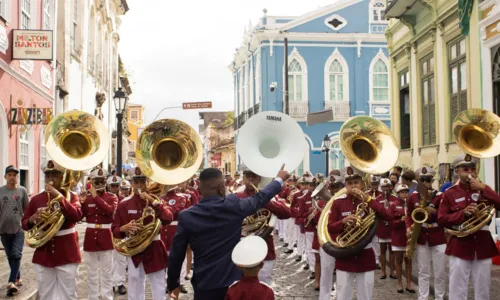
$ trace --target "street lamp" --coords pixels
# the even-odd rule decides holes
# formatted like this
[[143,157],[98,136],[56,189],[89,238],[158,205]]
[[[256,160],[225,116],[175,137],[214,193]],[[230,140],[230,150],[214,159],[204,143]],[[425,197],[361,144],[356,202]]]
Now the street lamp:
[[328,176],[329,170],[329,153],[331,144],[331,140],[329,136],[327,135],[326,134],[322,144],[322,152],[325,152],[325,167],[326,169],[325,176]]
[[126,93],[122,89],[122,87],[118,87],[120,88],[115,92],[114,99],[113,97],[116,111],[117,123],[117,163],[116,167],[117,175],[122,177],[122,146],[123,140],[122,142],[123,134],[122,132],[123,128],[123,114],[125,110],[127,103],[128,98]]

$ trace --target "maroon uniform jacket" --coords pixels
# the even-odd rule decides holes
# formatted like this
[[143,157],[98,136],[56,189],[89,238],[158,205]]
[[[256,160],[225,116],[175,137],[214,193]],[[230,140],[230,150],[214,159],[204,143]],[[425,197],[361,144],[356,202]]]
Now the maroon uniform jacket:
[[[117,238],[125,238],[126,234],[120,231],[120,227],[134,220],[139,219],[142,215],[143,210],[146,206],[146,201],[134,193],[133,195],[123,200],[118,206],[112,226],[113,235]],[[164,244],[160,239],[155,237],[155,239],[143,252],[131,257],[135,267],[137,268],[142,261],[146,275],[166,268],[168,265],[168,255]],[[156,213],[156,217],[160,219],[163,225],[169,224],[173,218],[171,211],[164,204],[160,204],[153,208]],[[145,224],[151,223],[151,218],[147,218]]]
[[[314,236],[312,245],[312,249],[317,250],[319,250],[320,246],[318,238],[317,229],[317,225],[318,225],[321,214],[321,211],[317,211],[315,216],[311,223],[314,224],[315,231],[314,229]],[[318,200],[318,206],[323,209],[326,204],[323,200]]]
[[198,194],[196,192],[189,189],[186,189],[182,192],[190,196],[189,198],[190,206],[192,206],[198,204],[199,200]]
[[[44,245],[36,249],[33,256],[32,262],[43,266],[51,268],[63,265],[81,262],[81,256],[79,246],[78,234],[75,229],[73,233],[57,236],[50,240]],[[82,210],[78,196],[74,193],[70,192],[70,199],[66,199],[66,192],[59,190],[64,195],[60,200],[62,213],[65,217],[65,221],[61,227],[59,232],[63,232],[63,230],[74,229],[76,223],[82,219]],[[48,205],[48,195],[45,191],[32,197],[28,205],[25,210],[22,220],[22,227],[24,231],[29,230],[34,226],[27,221],[31,216],[36,213],[39,209],[44,208]]]
[[[345,217],[355,213],[357,207],[362,201],[353,197],[349,194],[347,194],[335,199],[330,212],[328,223],[328,230],[333,239],[336,239],[337,235],[343,232],[344,228],[342,221]],[[336,259],[336,269],[347,272],[360,273],[375,270],[376,266],[375,256],[373,248],[369,247],[363,251],[360,255],[344,259]],[[380,218],[387,220],[389,219],[387,212],[381,204],[373,200],[368,203],[368,206],[375,210]]]
[[[391,222],[385,220],[379,219],[376,234],[377,237],[381,239],[390,239],[391,237]],[[389,208],[391,203],[398,199],[398,198],[392,195],[388,195],[387,199],[386,200],[384,196],[381,192],[380,194],[376,199],[376,201],[382,205],[387,211]]]
[[[286,219],[290,218],[291,213],[289,208],[285,204],[280,201],[277,201],[273,199],[263,208],[267,209],[279,219]],[[274,243],[272,235],[269,235],[266,240],[268,248],[268,252],[265,260],[275,260],[276,258]],[[243,199],[251,197],[255,195],[255,190],[252,188],[247,188],[243,191],[235,194],[238,198]]]
[[300,213],[301,198],[306,192],[306,190],[300,190],[293,195],[291,203],[291,217],[295,218],[295,224],[298,225],[302,224],[302,219]]
[[[436,191],[432,191],[434,196],[429,202],[426,206],[433,204],[436,212],[432,214],[429,214],[428,219],[426,223],[422,224],[421,231],[416,244],[425,245],[428,243],[429,247],[444,244],[446,243],[446,239],[444,229],[442,226],[438,225],[437,220],[438,214],[437,214],[441,201],[442,197],[442,193]],[[419,192],[415,192],[410,195],[408,202],[408,216],[406,219],[406,227],[408,228],[414,223],[411,215],[415,208],[419,208],[420,204]]]
[[190,205],[187,195],[179,193],[174,190],[171,190],[161,197],[164,202],[169,208],[173,215],[173,222],[170,223],[163,228],[164,232],[164,242],[168,252],[170,250],[177,228],[177,221],[179,213],[183,210],[188,208]]
[[251,277],[243,276],[240,281],[235,282],[234,284],[229,287],[224,300],[274,300],[274,293],[272,289],[264,283],[259,281],[258,277]]
[[119,203],[124,199],[126,198],[121,194],[118,194],[117,199],[118,197],[118,203]]
[[[490,204],[493,204],[497,210],[500,209],[500,196],[488,186],[481,192],[474,190],[470,190],[469,185],[460,183],[451,187],[445,191],[439,208],[438,217],[438,224],[448,228],[455,229],[454,226],[457,226],[464,222],[467,218],[464,213],[464,208],[473,203],[477,203],[481,201],[486,201]],[[474,260],[476,255],[478,260],[491,258],[498,255],[498,250],[494,243],[489,230],[486,229],[478,231],[463,238],[451,237],[447,244],[446,254],[466,260]]]
[[313,206],[312,201],[312,196],[311,198],[312,191],[306,190],[304,195],[299,197],[299,214],[300,218],[302,221],[301,225],[303,226],[304,232],[315,232],[315,226],[314,222],[310,222],[308,226],[306,228],[307,219],[310,213]]
[[[89,224],[110,225],[113,223],[113,216],[118,204],[118,198],[113,194],[105,192],[101,195],[97,194],[98,195],[94,198],[90,195],[87,196],[85,203],[82,204],[83,215]],[[112,235],[111,228],[87,228],[85,234],[84,243],[83,247],[84,251],[92,252],[110,250],[114,249],[112,241]]]
[[383,195],[383,193],[377,189],[378,190],[372,191],[374,190],[370,189],[365,192],[367,194],[374,199],[380,197],[378,196]]
[[391,223],[391,245],[399,247],[405,247],[407,242],[406,231],[406,225],[405,220],[402,220],[403,217],[406,217],[407,213],[407,205],[404,200],[398,198],[392,202],[389,208],[389,215],[392,220]]

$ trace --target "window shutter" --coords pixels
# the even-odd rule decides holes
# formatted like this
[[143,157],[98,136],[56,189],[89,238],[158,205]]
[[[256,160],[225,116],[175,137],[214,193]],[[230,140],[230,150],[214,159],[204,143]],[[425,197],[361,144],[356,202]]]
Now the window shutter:
[[459,110],[459,103],[458,94],[454,94],[453,96],[452,94],[450,101],[451,105],[450,118],[451,122],[453,122],[455,118],[458,114]]
[[11,0],[4,0],[6,1],[2,1],[2,6],[3,4],[2,11],[2,15],[7,22],[8,23],[12,22],[11,21],[11,15],[12,11]]
[[435,103],[434,101],[429,103],[429,121],[430,141],[430,145],[432,145],[436,144],[436,129],[435,110]]
[[459,108],[458,113],[463,111],[466,110],[468,105],[467,100],[467,90],[465,89],[460,92],[460,97]]
[[428,145],[429,139],[429,105],[423,104],[423,100],[422,103],[422,116],[423,136],[423,145]]

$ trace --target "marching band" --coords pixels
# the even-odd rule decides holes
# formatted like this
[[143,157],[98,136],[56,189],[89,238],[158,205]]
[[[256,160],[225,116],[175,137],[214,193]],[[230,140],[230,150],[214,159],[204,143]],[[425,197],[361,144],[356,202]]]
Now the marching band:
[[[435,169],[425,165],[414,172],[404,171],[399,183],[400,167],[389,173],[394,164],[374,167],[368,163],[379,159],[377,152],[360,148],[376,157],[359,156],[359,149],[350,149],[356,156],[345,151],[351,165],[342,170],[332,170],[326,178],[321,174],[278,178],[267,185],[269,176],[246,160],[242,180],[239,173],[224,175],[223,187],[213,186],[214,195],[206,197],[200,189],[200,182],[188,167],[177,175],[168,173],[194,158],[176,154],[177,163],[165,159],[153,160],[163,153],[141,153],[140,157],[146,161],[131,170],[130,181],[96,167],[90,172],[90,186],[79,195],[70,190],[75,181],[73,170],[64,167],[55,160],[49,160],[41,166],[46,182],[45,191],[32,197],[22,219],[27,245],[36,249],[33,256],[39,300],[77,299],[76,286],[81,254],[75,225],[85,217],[86,225],[83,246],[83,256],[87,267],[88,299],[113,299],[115,291],[133,300],[145,299],[146,276],[151,286],[153,299],[179,298],[179,292],[186,293],[193,260],[195,272],[193,284],[200,290],[213,292],[216,299],[274,299],[271,287],[277,252],[273,234],[277,233],[285,255],[296,255],[297,263],[306,258],[304,269],[309,270],[320,300],[331,299],[331,290],[336,290],[336,299],[353,299],[355,286],[357,299],[372,299],[377,268],[381,279],[385,281],[389,267],[389,277],[397,280],[395,287],[398,293],[417,293],[419,300],[429,299],[431,261],[433,266],[435,299],[444,299],[446,292],[446,256],[449,262],[449,299],[467,299],[469,280],[471,280],[475,299],[490,299],[492,257],[499,254],[488,228],[494,209],[500,209],[500,195],[479,180],[477,174],[479,159],[467,153],[459,154],[451,165],[459,179],[442,194],[434,189]],[[210,237],[198,238],[197,220],[212,220],[212,226],[237,223],[240,217],[244,218],[240,228],[231,228],[240,233],[232,245],[210,245]],[[231,285],[210,287],[215,278],[201,278],[195,274],[209,274],[206,265],[196,265],[196,258],[207,259],[206,248],[217,247],[232,254],[210,264],[210,268],[226,268],[220,276],[243,274],[240,280]],[[171,149],[181,144],[161,146],[172,141],[152,130],[143,132],[156,144],[151,149]],[[412,289],[411,275],[414,252],[418,263],[418,291]],[[207,200],[221,194],[220,211],[207,211]],[[368,137],[376,139],[387,132],[384,127],[372,127]],[[231,206],[236,219],[225,218],[227,201],[242,201]],[[195,287],[195,299],[208,299],[206,295],[197,296]],[[383,145],[385,151],[390,151],[393,145]],[[196,140],[192,148],[199,146]],[[248,201],[255,198],[256,204]]]

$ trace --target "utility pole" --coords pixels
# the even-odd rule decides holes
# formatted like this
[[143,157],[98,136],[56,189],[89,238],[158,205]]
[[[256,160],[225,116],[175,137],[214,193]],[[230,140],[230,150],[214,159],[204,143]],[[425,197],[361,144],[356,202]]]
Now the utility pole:
[[284,41],[284,84],[285,104],[285,114],[289,116],[289,91],[288,72],[288,40],[285,36]]

